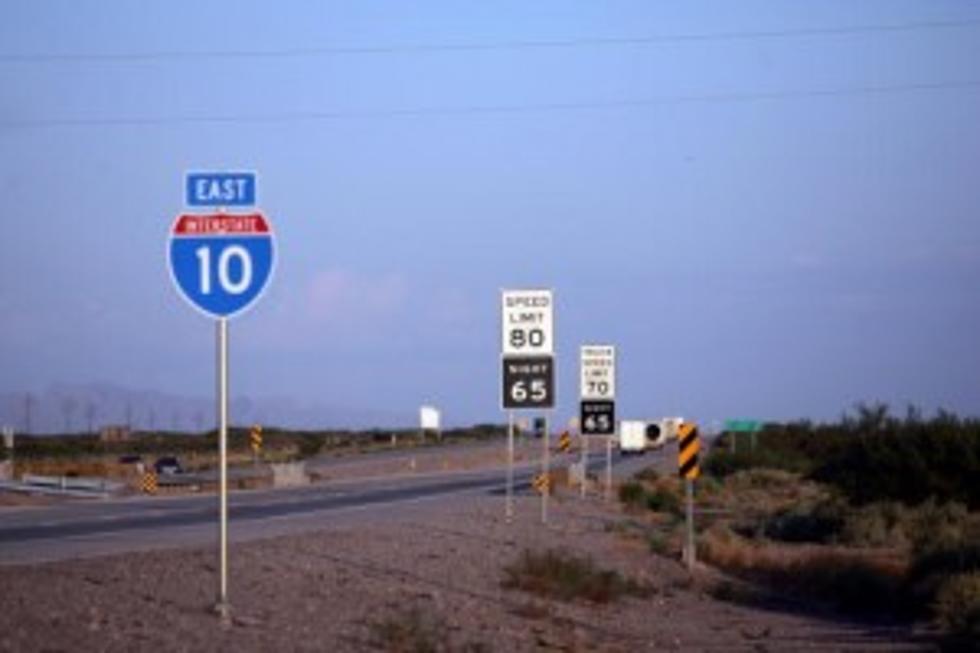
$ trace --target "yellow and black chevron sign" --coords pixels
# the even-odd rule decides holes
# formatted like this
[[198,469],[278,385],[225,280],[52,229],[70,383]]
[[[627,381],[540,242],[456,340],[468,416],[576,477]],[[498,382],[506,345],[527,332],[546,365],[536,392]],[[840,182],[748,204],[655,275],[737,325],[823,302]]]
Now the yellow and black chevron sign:
[[261,450],[263,441],[262,436],[262,427],[259,425],[254,425],[251,430],[250,435],[250,442],[253,452],[257,453]]
[[699,456],[700,446],[698,430],[694,423],[684,422],[679,426],[677,431],[679,444],[679,472],[681,477],[687,479],[694,479],[698,478],[700,473],[699,466]]
[[565,431],[560,434],[558,445],[558,450],[561,452],[566,452],[570,450],[571,446],[571,437],[569,431]]
[[538,493],[543,494],[550,493],[551,481],[549,475],[541,473],[535,476],[532,482],[532,486]]
[[143,474],[141,481],[141,489],[143,493],[152,494],[156,494],[158,490],[157,474],[153,472],[147,472]]

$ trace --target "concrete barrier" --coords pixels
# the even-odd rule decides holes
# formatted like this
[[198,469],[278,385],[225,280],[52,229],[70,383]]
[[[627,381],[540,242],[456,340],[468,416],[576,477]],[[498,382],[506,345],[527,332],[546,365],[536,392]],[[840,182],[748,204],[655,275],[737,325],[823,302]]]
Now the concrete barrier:
[[305,466],[305,462],[273,464],[270,465],[273,476],[273,486],[277,488],[282,487],[293,487],[309,485],[309,476],[306,471]]

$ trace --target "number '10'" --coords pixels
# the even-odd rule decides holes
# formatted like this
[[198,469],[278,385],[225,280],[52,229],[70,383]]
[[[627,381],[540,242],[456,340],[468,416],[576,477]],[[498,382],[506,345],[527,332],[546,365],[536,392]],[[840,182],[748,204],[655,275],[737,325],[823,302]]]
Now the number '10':
[[[230,245],[222,250],[217,261],[217,279],[222,290],[230,294],[240,294],[246,291],[252,283],[252,260],[247,250],[239,245]],[[200,294],[207,295],[211,293],[211,249],[207,246],[198,248],[195,252],[200,264]],[[241,271],[238,280],[232,280],[230,271],[231,261],[235,258],[239,259]]]

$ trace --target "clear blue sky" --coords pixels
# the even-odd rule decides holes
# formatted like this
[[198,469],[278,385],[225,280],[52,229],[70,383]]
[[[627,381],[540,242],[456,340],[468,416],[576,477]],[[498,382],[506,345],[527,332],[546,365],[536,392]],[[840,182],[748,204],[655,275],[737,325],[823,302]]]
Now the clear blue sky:
[[[276,226],[280,254],[276,276],[260,305],[232,324],[233,392],[408,412],[424,401],[436,402],[456,422],[499,420],[499,288],[546,285],[555,289],[562,421],[577,400],[577,348],[584,340],[618,344],[621,415],[679,414],[704,419],[832,417],[861,399],[980,413],[980,10],[972,1],[844,2],[157,2],[4,2],[0,8],[0,199],[5,230],[0,243],[0,392],[39,390],[52,383],[112,382],[131,387],[207,397],[213,390],[213,329],[178,297],[167,274],[166,232],[182,204],[182,173],[188,169],[257,169],[260,204]],[[203,52],[245,52],[256,56],[199,56]]]

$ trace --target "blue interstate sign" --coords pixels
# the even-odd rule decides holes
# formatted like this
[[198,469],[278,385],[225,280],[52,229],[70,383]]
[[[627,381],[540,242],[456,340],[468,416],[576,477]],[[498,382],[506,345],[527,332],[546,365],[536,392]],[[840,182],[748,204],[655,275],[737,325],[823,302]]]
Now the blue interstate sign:
[[251,172],[191,172],[186,175],[186,204],[190,206],[233,207],[254,206],[256,201],[256,174]]
[[175,222],[170,235],[168,258],[173,281],[185,299],[201,312],[215,318],[228,318],[240,313],[249,307],[259,298],[272,274],[275,252],[271,225],[261,213],[237,214],[220,213],[205,215],[180,215]]

